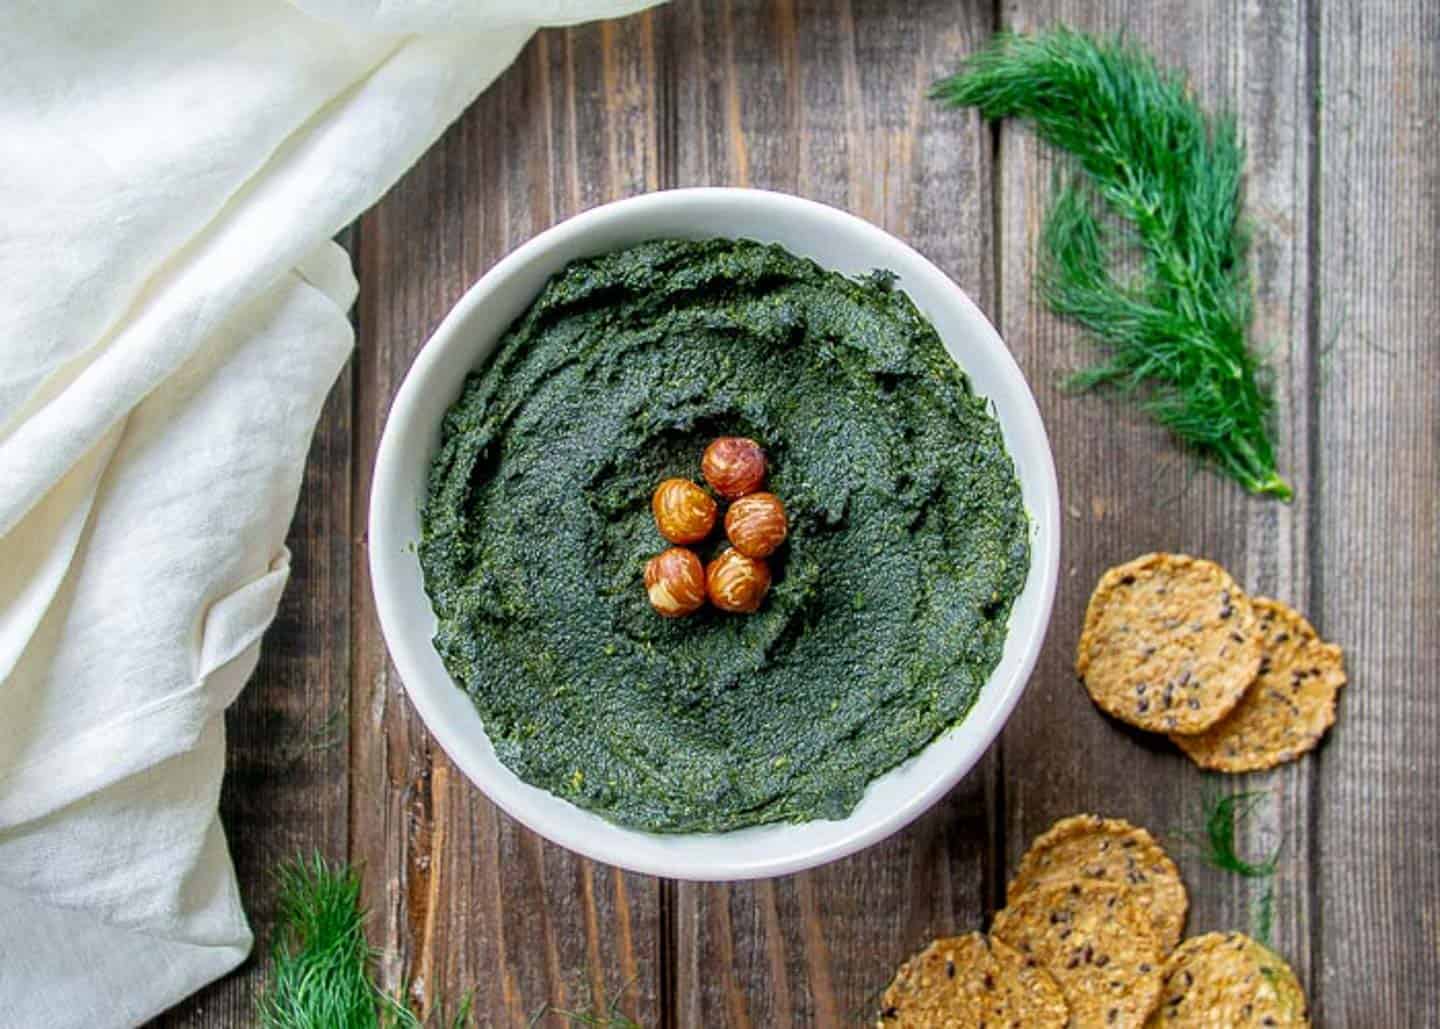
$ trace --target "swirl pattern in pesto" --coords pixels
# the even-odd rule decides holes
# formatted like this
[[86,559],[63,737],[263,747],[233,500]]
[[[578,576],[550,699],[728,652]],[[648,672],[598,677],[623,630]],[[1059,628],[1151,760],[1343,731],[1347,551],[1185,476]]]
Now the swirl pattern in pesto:
[[[845,817],[872,779],[896,766],[964,717],[1001,654],[1010,607],[1029,571],[1028,519],[998,425],[911,301],[882,273],[853,281],[775,247],[750,242],[660,240],[570,264],[504,335],[489,366],[471,376],[443,423],[441,448],[433,464],[419,555],[439,623],[435,646],[453,677],[473,698],[500,759],[520,777],[624,825],[658,831],[723,831],[761,823]],[[650,491],[667,476],[699,479],[699,457],[710,439],[731,434],[759,439],[771,459],[768,488],[783,498],[790,515],[790,538],[771,559],[776,584],[758,614],[726,615],[709,608],[683,620],[659,618],[640,583],[645,560],[665,547],[650,516]],[[719,543],[698,548],[708,560]]]

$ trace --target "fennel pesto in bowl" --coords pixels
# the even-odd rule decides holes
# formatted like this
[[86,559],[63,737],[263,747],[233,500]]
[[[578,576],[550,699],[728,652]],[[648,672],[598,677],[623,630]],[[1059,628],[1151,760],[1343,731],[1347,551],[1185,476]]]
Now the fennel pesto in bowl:
[[[964,717],[1001,656],[1011,606],[1029,570],[1028,520],[999,425],[945,350],[935,330],[885,272],[849,280],[772,244],[714,239],[652,241],[568,264],[506,332],[486,367],[472,373],[445,419],[430,479],[418,556],[439,625],[433,642],[452,678],[474,701],[499,759],[522,779],[625,826],[657,832],[725,831],[769,822],[844,818],[873,779],[900,764]],[[725,538],[744,544],[730,509],[743,503],[712,488],[707,447],[736,439],[763,452],[765,493],[784,514],[783,532],[761,559],[766,587],[735,606],[715,580],[743,557]],[[714,501],[715,530],[680,547],[662,535],[660,485],[705,507],[702,491]],[[670,563],[682,578],[708,563],[698,602],[667,610],[654,599],[657,555],[693,554]]]

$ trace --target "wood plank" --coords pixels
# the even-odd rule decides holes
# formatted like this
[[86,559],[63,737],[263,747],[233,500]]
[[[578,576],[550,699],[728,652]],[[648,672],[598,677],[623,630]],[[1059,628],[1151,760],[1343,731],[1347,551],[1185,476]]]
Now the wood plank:
[[266,946],[274,920],[274,871],[279,862],[318,851],[332,859],[344,858],[346,841],[349,672],[350,518],[352,374],[348,364],[324,406],[308,458],[297,509],[287,543],[292,553],[292,572],[275,620],[264,638],[256,673],[226,714],[227,766],[219,805],[245,908],[257,939],[255,954],[236,972],[203,990],[152,1023],[156,1026],[253,1027],[255,995],[264,979]]
[[[992,308],[990,137],[971,116],[941,112],[923,98],[929,84],[991,30],[988,10],[937,0],[900,4],[843,0],[725,0],[677,4],[671,12],[666,85],[674,106],[674,185],[745,185],[785,190],[847,208],[910,241],[966,287],[982,306]],[[935,934],[980,925],[994,877],[990,862],[992,794],[988,760],[937,808],[906,831],[864,853],[813,872],[764,882],[723,885],[679,884],[676,905],[676,1007],[673,1023],[682,1026],[836,1026],[873,1018],[877,996],[901,960]]]
[[1341,701],[1338,727],[1318,763],[1315,907],[1312,930],[1323,952],[1314,992],[1318,1017],[1327,1025],[1440,1025],[1440,818],[1435,809],[1440,790],[1440,707],[1435,702],[1435,671],[1440,660],[1440,488],[1440,346],[1440,142],[1440,9],[1433,4],[1321,4],[1318,38],[1320,171],[1316,332],[1321,369],[1314,420],[1317,491],[1323,498],[1312,534],[1317,558],[1312,605],[1319,631],[1345,646],[1350,682]]
[[[392,988],[408,977],[412,994],[430,1004],[472,992],[481,1024],[523,1024],[547,1002],[562,1007],[607,1006],[622,989],[621,1009],[646,1025],[660,1021],[660,888],[657,881],[596,866],[539,839],[499,812],[439,751],[406,701],[375,621],[363,552],[356,551],[355,665],[350,853],[364,867],[365,897],[377,911],[371,928],[382,953],[384,982]],[[543,34],[366,218],[361,229],[362,341],[358,359],[354,531],[362,549],[370,470],[386,410],[416,351],[462,292],[504,253],[555,221],[602,200],[654,188],[658,181],[657,98],[643,83],[654,80],[656,15],[643,15],[623,22]]]
[[[1098,32],[1121,32],[1187,73],[1202,103],[1235,110],[1250,148],[1246,205],[1253,228],[1257,311],[1253,338],[1273,347],[1282,470],[1298,488],[1292,505],[1250,498],[1238,486],[1198,467],[1167,435],[1122,401],[1067,393],[1062,378],[1092,360],[1090,346],[1073,327],[1052,317],[1034,295],[1036,245],[1056,163],[1025,129],[1007,124],[1000,129],[1001,329],[1034,387],[1055,449],[1064,512],[1061,581],[1048,641],[1027,695],[1002,736],[1007,815],[1005,846],[1010,872],[1031,840],[1059,817],[1087,811],[1125,817],[1176,843],[1179,829],[1196,826],[1205,796],[1218,790],[1263,789],[1273,798],[1242,838],[1254,854],[1285,840],[1283,867],[1274,881],[1274,941],[1308,984],[1313,983],[1310,922],[1312,758],[1263,775],[1229,778],[1199,771],[1165,740],[1130,732],[1101,715],[1074,680],[1074,653],[1089,592],[1104,569],[1153,549],[1187,552],[1221,561],[1251,592],[1288,599],[1305,609],[1311,597],[1308,524],[1319,498],[1308,479],[1313,381],[1307,301],[1310,109],[1306,0],[1277,4],[1048,0],[1038,3],[1005,2],[1002,20],[1007,28],[1028,31],[1058,23]],[[1174,847],[1192,897],[1189,932],[1246,928],[1266,885],[1213,871],[1182,846]]]

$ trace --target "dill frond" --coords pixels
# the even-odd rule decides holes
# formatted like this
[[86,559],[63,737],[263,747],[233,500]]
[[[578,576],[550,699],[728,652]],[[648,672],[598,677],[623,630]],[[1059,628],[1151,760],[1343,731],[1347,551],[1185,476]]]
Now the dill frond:
[[1265,889],[1254,905],[1251,914],[1251,936],[1263,945],[1268,947],[1271,940],[1274,910],[1274,888],[1272,883],[1266,885]]
[[535,1020],[530,1024],[538,1025],[540,1019],[546,1016],[554,1016],[563,1019],[570,1024],[605,1029],[643,1029],[640,1025],[622,1013],[612,1010],[598,1013],[590,1010],[574,1011],[552,1007],[547,1004],[538,1012]]
[[[1292,488],[1278,475],[1272,439],[1273,409],[1266,369],[1246,341],[1252,308],[1247,236],[1239,219],[1244,153],[1233,117],[1210,117],[1195,104],[1183,80],[1134,46],[1060,28],[1037,36],[1003,33],[967,60],[958,74],[937,83],[931,95],[953,106],[977,108],[985,119],[1016,117],[1028,121],[1043,140],[1074,157],[1079,172],[1059,190],[1044,224],[1040,289],[1049,306],[1087,328],[1107,353],[1104,362],[1071,378],[1075,388],[1111,387],[1138,393],[1147,412],[1250,491],[1289,500]],[[1122,278],[1115,270],[1127,252],[1140,256],[1140,273]],[[1101,220],[1106,211],[1120,228]]]
[[[257,1016],[262,1029],[421,1029],[428,1023],[406,1003],[404,986],[393,996],[381,991],[372,972],[374,953],[363,934],[366,913],[360,901],[360,881],[355,871],[346,865],[329,865],[318,853],[308,860],[298,858],[280,865],[276,872],[279,888],[277,918],[267,982],[257,1001]],[[473,997],[465,996],[453,1017],[434,1016],[430,1019],[450,1029],[463,1029],[471,1023]]]
[[1258,862],[1250,862],[1239,855],[1236,845],[1237,825],[1251,814],[1269,795],[1263,791],[1250,791],[1234,794],[1210,797],[1206,800],[1203,815],[1203,827],[1199,830],[1181,830],[1178,835],[1196,851],[1199,857],[1214,868],[1247,878],[1268,878],[1275,873],[1283,843],[1267,858]]
[[258,1003],[259,1020],[264,1029],[376,1029],[378,992],[369,969],[372,954],[363,932],[364,919],[358,877],[350,869],[333,869],[318,855],[309,861],[297,860],[281,865],[276,874],[279,885],[277,928],[271,952],[272,968]]
[[604,1011],[596,1010],[593,1006],[580,1010],[570,1010],[554,1007],[548,1001],[528,1020],[527,1029],[534,1029],[548,1016],[557,1017],[572,1025],[596,1027],[603,1029],[642,1029],[641,1025],[619,1010],[624,996],[635,983],[636,979],[631,979],[615,995]]

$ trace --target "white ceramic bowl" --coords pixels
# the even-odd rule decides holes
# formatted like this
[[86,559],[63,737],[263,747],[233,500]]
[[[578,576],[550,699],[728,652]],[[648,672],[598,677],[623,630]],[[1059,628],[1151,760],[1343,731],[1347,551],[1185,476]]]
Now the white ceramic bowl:
[[[394,401],[378,452],[369,513],[369,557],[377,610],[391,654],[415,708],[452,761],[504,810],[542,836],[596,860],[647,874],[694,880],[734,880],[792,873],[848,855],[897,831],[934,804],[974,766],[999,732],[1027,683],[1045,634],[1056,584],[1059,552],[1058,496],[1052,454],[1033,396],[1012,356],[990,323],[963,291],[923,256],[878,228],[839,210],[781,193],[709,187],[653,193],[595,208],[543,232],[498,263],[465,294],[417,356]],[[858,806],[844,820],[772,825],[719,834],[654,834],[622,828],[520,780],[498,760],[471,700],[454,684],[430,642],[436,626],[413,545],[420,537],[419,513],[443,414],[458,397],[466,373],[485,364],[501,334],[538,294],[550,276],[570,261],[657,237],[702,238],[718,236],[774,242],[849,276],[888,268],[936,329],[979,393],[993,401],[1032,521],[1032,558],[1029,576],[1012,610],[1004,654],[966,718],[909,761],[871,783]]]

